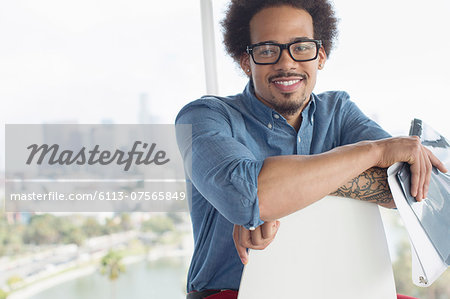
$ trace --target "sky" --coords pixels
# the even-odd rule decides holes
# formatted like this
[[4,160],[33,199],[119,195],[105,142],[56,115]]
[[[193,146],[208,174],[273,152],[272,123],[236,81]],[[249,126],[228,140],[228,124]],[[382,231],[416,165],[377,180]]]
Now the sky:
[[[142,93],[149,97],[148,111],[158,122],[172,123],[182,106],[206,93],[201,34],[200,1],[165,1],[123,0],[72,1],[50,0],[0,0],[0,123],[56,123],[60,122],[97,123],[107,120],[116,123],[137,123],[139,112],[139,98]],[[340,33],[337,45],[319,76],[315,92],[330,90],[346,90],[364,112],[375,119],[392,134],[407,134],[410,122],[414,117],[421,118],[443,134],[450,138],[450,129],[447,122],[447,90],[450,85],[450,41],[447,37],[450,24],[450,2],[446,0],[413,1],[399,0],[362,1],[348,0],[335,0]],[[223,51],[219,22],[228,0],[213,0],[215,24],[219,90],[218,94],[224,96],[241,92],[247,81],[238,67]],[[0,131],[0,146],[4,149],[4,130]],[[4,150],[0,155],[0,164],[4,165]]]

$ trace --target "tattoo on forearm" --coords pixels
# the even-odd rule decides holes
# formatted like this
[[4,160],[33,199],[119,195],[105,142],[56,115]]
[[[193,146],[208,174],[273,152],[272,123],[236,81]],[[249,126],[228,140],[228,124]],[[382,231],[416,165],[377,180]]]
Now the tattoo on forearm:
[[375,167],[368,170],[351,180],[331,194],[333,195],[352,198],[377,203],[383,205],[390,205],[393,201],[389,186],[387,182],[387,174],[386,169],[378,168]]

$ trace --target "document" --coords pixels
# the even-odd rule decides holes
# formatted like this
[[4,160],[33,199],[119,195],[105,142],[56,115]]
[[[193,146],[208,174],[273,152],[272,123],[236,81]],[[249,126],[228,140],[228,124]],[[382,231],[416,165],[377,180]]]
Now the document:
[[[434,168],[432,172],[429,191],[426,199],[418,203],[410,194],[410,183],[411,175],[408,163],[396,163],[388,169],[388,181],[395,202],[409,235],[411,245],[412,261],[412,280],[416,285],[424,287],[430,286],[450,265],[450,176]],[[419,136],[422,144],[432,151],[446,166],[450,169],[450,144],[447,139],[418,119],[414,119],[411,126],[410,135]]]

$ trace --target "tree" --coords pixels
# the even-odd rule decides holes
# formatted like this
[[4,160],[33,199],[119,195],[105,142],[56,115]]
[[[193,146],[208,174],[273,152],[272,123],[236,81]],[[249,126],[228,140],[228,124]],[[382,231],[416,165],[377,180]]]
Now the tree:
[[175,225],[183,224],[184,220],[180,212],[168,212],[167,215],[167,217],[169,217]]
[[123,231],[127,231],[132,229],[132,225],[131,218],[130,214],[126,213],[122,213],[120,217],[120,224],[121,228]]
[[105,224],[103,227],[103,233],[106,234],[111,234],[116,233],[120,231],[120,227],[116,221],[115,218],[106,218],[105,223]]
[[23,281],[22,277],[17,275],[12,275],[14,276],[10,276],[7,280],[7,284],[10,288],[12,290],[19,286],[23,283]]
[[68,244],[73,243],[79,246],[83,243],[86,237],[85,233],[82,230],[73,217],[55,217],[54,221],[54,225],[56,226],[58,233],[58,242],[61,243]]
[[107,275],[109,279],[112,283],[112,296],[115,297],[115,282],[121,273],[125,272],[125,267],[122,262],[123,256],[122,254],[116,251],[110,250],[102,259],[100,265],[100,273],[103,275]]
[[87,236],[89,238],[102,235],[103,231],[103,229],[102,227],[94,217],[87,217],[82,226],[82,229]]
[[0,256],[4,255],[6,251],[5,247],[8,234],[8,228],[6,220],[4,213],[0,212]]
[[23,235],[25,230],[25,226],[19,223],[13,224],[8,224],[5,213],[0,213],[0,256],[4,255],[8,255],[14,253],[18,253],[22,251],[23,247]]
[[30,220],[30,223],[25,233],[25,239],[26,243],[33,243],[39,245],[44,244],[48,244],[57,243],[59,239],[59,234],[56,227],[55,222],[55,216],[48,214],[41,215],[33,215]]
[[155,216],[142,223],[142,228],[141,226],[142,231],[146,232],[151,231],[159,235],[161,235],[166,232],[174,230],[174,225],[172,219],[167,217],[159,216]]
[[6,299],[8,297],[8,293],[1,289],[0,290],[0,299]]

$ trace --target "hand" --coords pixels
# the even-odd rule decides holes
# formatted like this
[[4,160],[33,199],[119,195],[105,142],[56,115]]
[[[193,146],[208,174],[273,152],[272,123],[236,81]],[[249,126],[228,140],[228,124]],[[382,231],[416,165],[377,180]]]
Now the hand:
[[377,165],[379,167],[388,167],[397,162],[406,162],[412,166],[410,166],[411,174],[411,195],[415,197],[418,202],[427,197],[432,170],[432,166],[434,166],[442,172],[447,172],[447,170],[443,163],[429,150],[421,144],[420,139],[416,136],[412,136],[410,137],[404,137],[392,138],[376,141],[382,148],[381,158]]
[[273,221],[268,221],[263,224],[252,231],[246,229],[242,226],[238,225],[234,225],[233,234],[233,238],[235,245],[236,249],[241,260],[244,265],[248,263],[248,257],[247,248],[261,250],[266,248],[274,239],[280,225],[280,221],[277,220]]

